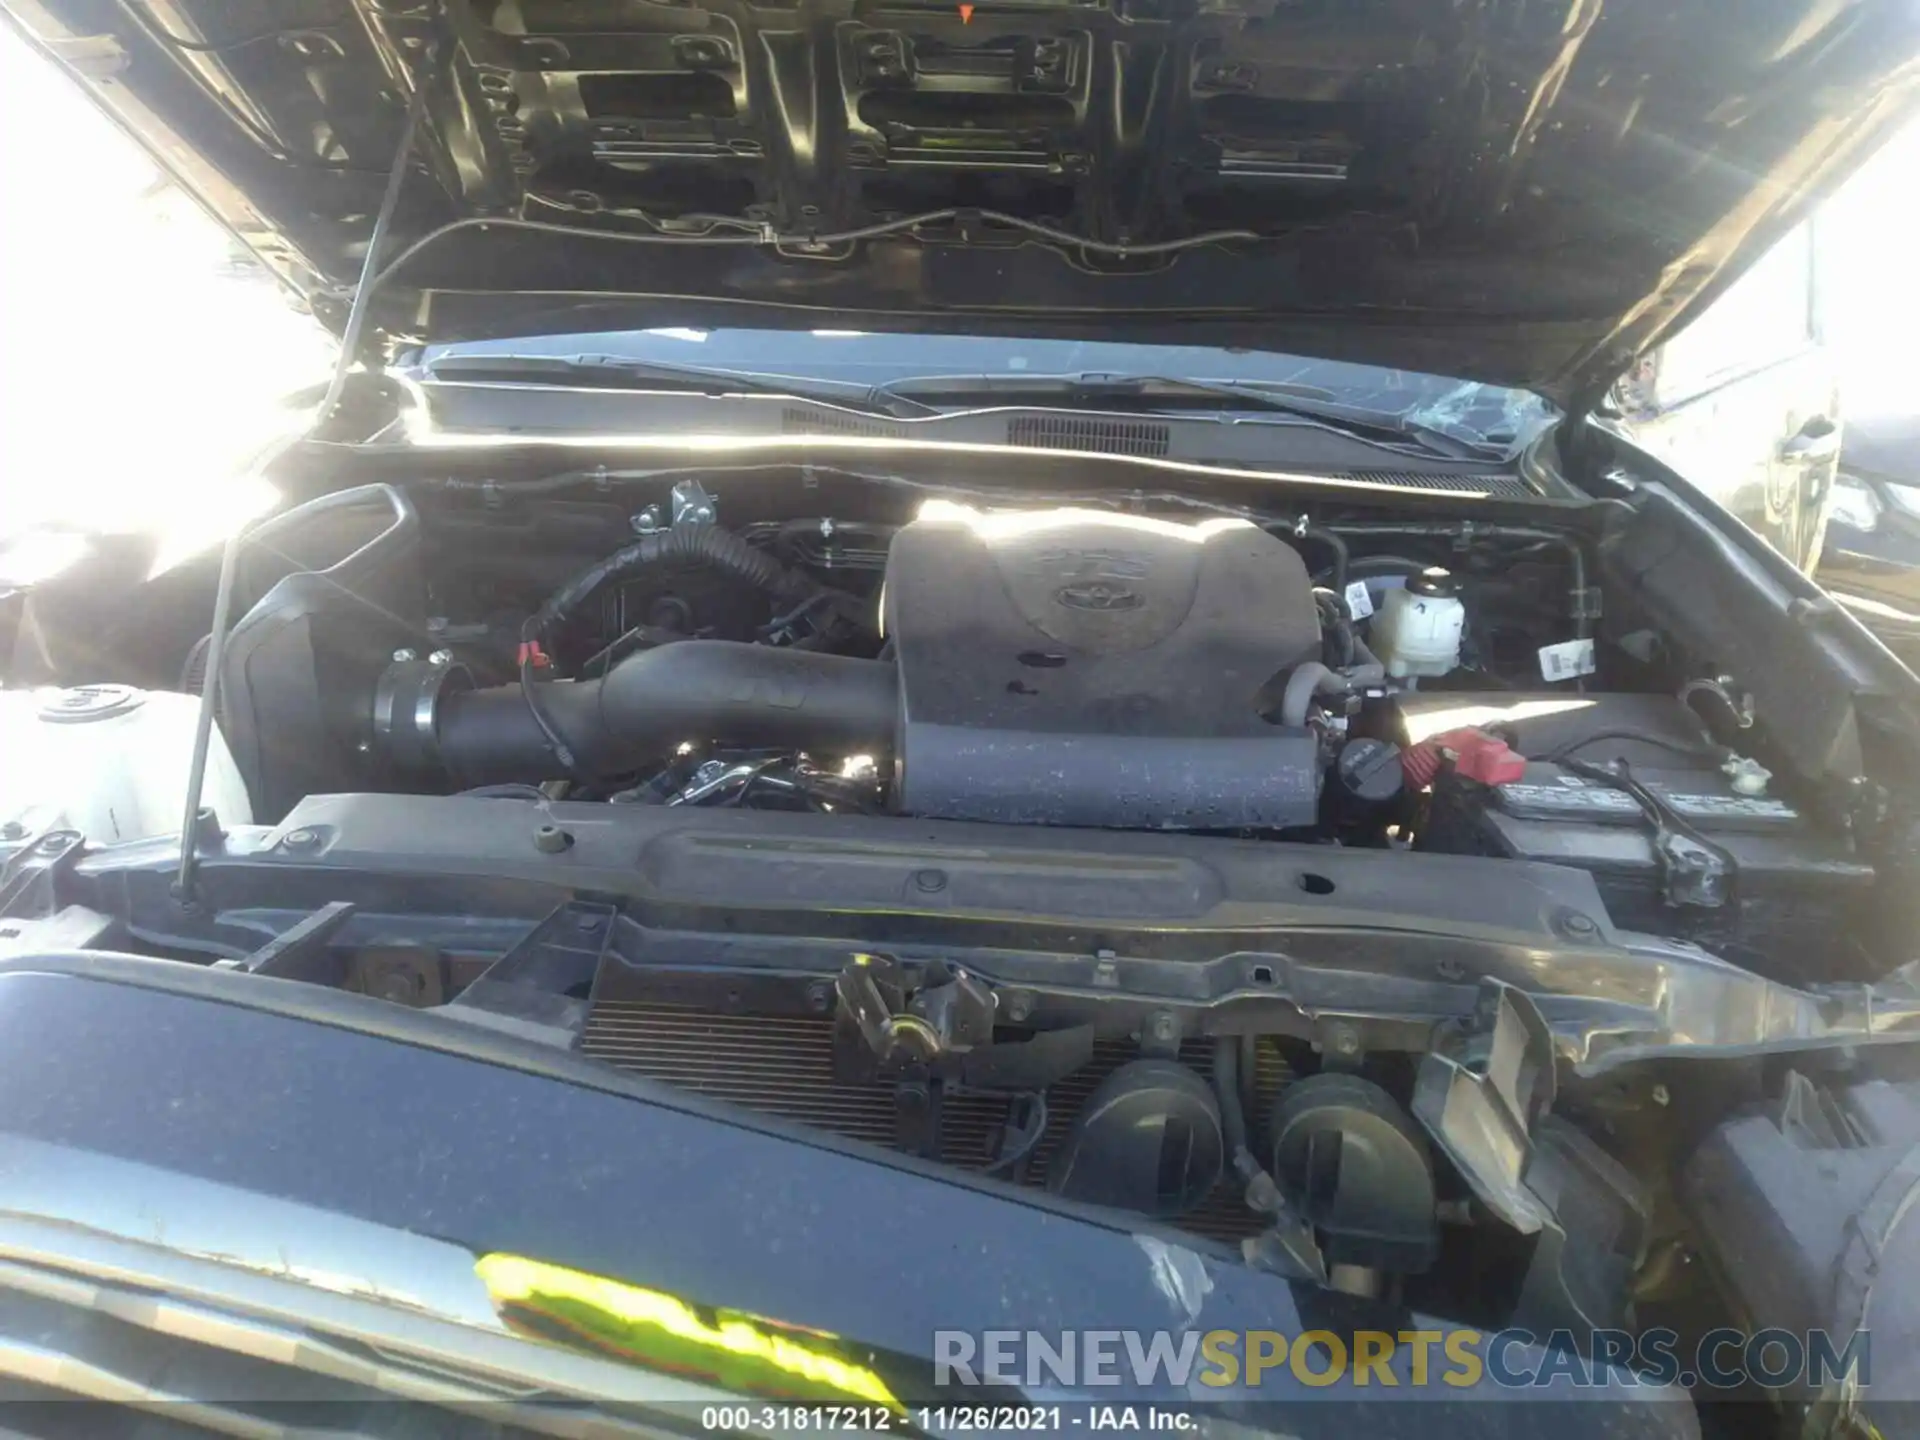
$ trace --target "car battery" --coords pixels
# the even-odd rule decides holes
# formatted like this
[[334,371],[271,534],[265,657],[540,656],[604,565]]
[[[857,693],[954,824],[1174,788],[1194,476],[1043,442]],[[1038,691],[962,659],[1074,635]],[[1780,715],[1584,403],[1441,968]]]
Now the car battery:
[[[1500,697],[1462,721],[1459,696],[1396,696],[1394,720],[1406,744],[1464,723],[1492,729],[1529,760],[1521,777],[1506,784],[1480,785],[1444,770],[1436,777],[1416,842],[1419,849],[1500,856],[1573,866],[1593,874],[1612,922],[1618,927],[1693,939],[1755,972],[1795,985],[1838,978],[1846,971],[1848,915],[1874,883],[1875,873],[1841,834],[1831,832],[1779,794],[1739,794],[1708,751],[1699,726],[1680,703],[1657,695]],[[1616,760],[1728,861],[1730,893],[1722,905],[1674,904],[1650,815],[1639,799],[1590,770]],[[1583,774],[1562,761],[1586,761]]]

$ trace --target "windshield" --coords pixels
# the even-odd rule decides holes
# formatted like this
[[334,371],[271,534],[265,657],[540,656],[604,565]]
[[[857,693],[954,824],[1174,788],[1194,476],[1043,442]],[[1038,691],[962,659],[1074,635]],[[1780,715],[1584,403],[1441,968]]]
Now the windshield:
[[[668,365],[728,374],[881,389],[940,379],[980,381],[984,391],[973,404],[1017,403],[1022,383],[1074,379],[1151,377],[1242,388],[1320,403],[1449,438],[1477,449],[1515,455],[1559,414],[1553,405],[1532,393],[1429,374],[1267,352],[1198,347],[972,336],[895,335],[850,331],[662,328],[658,329],[529,336],[428,347],[418,358],[425,368],[449,357],[545,357]],[[1257,409],[1250,394],[1244,406],[1227,395],[1216,408],[1224,412]],[[956,387],[942,386],[942,404],[955,404]],[[1125,399],[1112,399],[1103,408],[1126,409]]]

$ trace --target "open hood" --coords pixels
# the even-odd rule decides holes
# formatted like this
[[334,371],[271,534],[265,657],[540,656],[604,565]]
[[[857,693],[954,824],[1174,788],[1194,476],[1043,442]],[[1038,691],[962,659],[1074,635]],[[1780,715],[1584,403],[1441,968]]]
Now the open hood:
[[1920,89],[1920,7],[1904,0],[1462,0],[778,0],[0,0],[11,19],[73,73],[336,329],[343,323],[396,156],[407,149],[406,171],[367,309],[368,339],[454,339],[548,330],[716,324],[977,333],[1232,345],[1413,368],[1530,388],[1579,408],[1760,253],[1911,110]]

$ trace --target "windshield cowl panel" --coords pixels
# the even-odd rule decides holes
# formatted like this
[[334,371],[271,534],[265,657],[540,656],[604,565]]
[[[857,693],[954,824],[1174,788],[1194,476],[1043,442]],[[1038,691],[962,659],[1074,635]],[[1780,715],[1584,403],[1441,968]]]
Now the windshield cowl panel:
[[426,348],[403,360],[405,371],[425,381],[498,381],[583,387],[687,389],[702,394],[789,394],[901,420],[1002,405],[1094,410],[1122,414],[1215,412],[1224,417],[1287,417],[1352,429],[1416,455],[1508,461],[1557,418],[1552,404],[1527,392],[1428,374],[1255,351],[1100,342],[894,335],[832,330],[796,332],[665,327],[584,335],[544,335]]

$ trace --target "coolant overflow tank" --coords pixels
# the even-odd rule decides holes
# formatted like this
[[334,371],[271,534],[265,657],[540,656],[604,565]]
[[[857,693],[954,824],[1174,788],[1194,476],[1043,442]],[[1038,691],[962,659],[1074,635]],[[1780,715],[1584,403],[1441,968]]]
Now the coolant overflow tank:
[[[28,834],[54,828],[79,830],[91,843],[109,844],[174,833],[182,822],[198,704],[194,696],[106,684],[62,689],[0,692],[0,823]],[[226,825],[253,823],[248,793],[217,725],[212,735],[202,801]]]
[[1396,678],[1442,676],[1458,667],[1466,620],[1466,611],[1447,572],[1430,569],[1403,588],[1389,590],[1372,625],[1370,644],[1390,675]]

